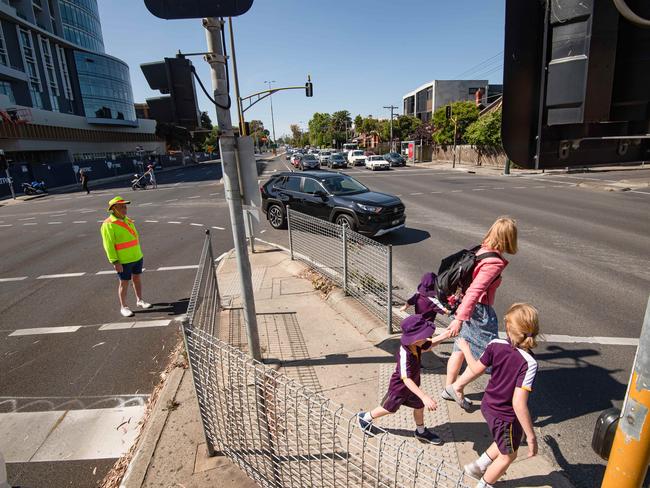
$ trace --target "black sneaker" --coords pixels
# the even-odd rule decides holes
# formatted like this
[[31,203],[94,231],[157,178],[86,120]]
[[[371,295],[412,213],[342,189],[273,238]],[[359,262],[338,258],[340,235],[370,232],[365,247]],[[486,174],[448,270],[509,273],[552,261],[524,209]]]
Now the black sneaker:
[[366,412],[361,412],[357,414],[357,420],[359,427],[364,434],[371,436],[376,435],[376,431],[373,427],[372,422],[367,421],[363,418]]
[[430,443],[436,445],[441,445],[445,442],[432,430],[425,428],[424,433],[419,433],[416,429],[414,432],[414,437],[421,442],[426,443]]

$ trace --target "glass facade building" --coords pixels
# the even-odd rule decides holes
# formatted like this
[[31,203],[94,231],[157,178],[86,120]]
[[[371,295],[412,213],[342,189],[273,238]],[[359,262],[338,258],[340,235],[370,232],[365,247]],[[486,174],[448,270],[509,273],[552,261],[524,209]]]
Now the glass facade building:
[[69,41],[92,51],[102,53],[104,52],[104,46],[99,15],[97,0],[59,0],[59,5],[61,20],[63,28],[63,37]]

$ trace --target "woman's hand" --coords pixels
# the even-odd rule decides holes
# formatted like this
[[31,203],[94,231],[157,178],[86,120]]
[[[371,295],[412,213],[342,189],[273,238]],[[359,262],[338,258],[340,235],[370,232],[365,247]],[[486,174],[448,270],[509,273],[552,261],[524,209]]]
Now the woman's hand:
[[447,329],[449,332],[449,336],[452,337],[456,337],[459,333],[462,326],[462,322],[458,319],[457,319],[452,320],[452,321]]

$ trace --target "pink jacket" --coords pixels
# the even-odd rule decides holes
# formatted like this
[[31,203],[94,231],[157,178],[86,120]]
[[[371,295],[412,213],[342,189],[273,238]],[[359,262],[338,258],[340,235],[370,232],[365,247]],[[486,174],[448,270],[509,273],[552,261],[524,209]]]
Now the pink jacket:
[[[480,303],[492,306],[494,303],[496,290],[503,280],[499,277],[509,262],[504,258],[500,259],[495,257],[491,257],[478,261],[473,273],[473,278],[471,283],[464,295],[461,303],[456,312],[455,317],[462,321],[469,320],[477,303]],[[495,250],[481,247],[477,254],[477,256],[485,252],[499,252]]]

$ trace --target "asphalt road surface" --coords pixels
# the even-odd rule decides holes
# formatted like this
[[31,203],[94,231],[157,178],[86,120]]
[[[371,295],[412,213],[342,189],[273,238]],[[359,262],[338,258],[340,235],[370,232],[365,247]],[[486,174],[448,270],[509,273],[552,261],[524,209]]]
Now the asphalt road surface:
[[[528,301],[540,309],[542,331],[549,339],[535,351],[540,367],[531,401],[531,410],[544,436],[541,444],[578,487],[590,487],[602,476],[603,463],[592,451],[590,444],[596,418],[601,411],[612,406],[621,407],[636,348],[631,344],[639,337],[650,288],[650,190],[608,192],[577,187],[581,182],[596,180],[606,183],[629,178],[650,178],[650,170],[620,171],[580,174],[530,174],[522,176],[495,176],[429,168],[405,167],[374,173],[357,166],[344,171],[374,190],[394,194],[404,200],[407,216],[406,229],[380,237],[378,241],[393,245],[395,282],[408,294],[413,292],[424,271],[436,271],[441,259],[459,249],[478,244],[496,217],[507,214],[518,220],[520,252],[512,256],[497,297],[496,310],[501,318],[511,303]],[[262,239],[288,246],[286,232],[273,230],[266,222]],[[290,165],[282,159],[267,168],[267,172],[290,170]],[[571,343],[577,337],[597,337],[595,341]]]
[[[158,175],[159,189],[133,192],[123,182],[98,187],[88,196],[76,191],[0,208],[0,372],[0,439],[12,432],[2,432],[2,426],[14,425],[13,436],[26,424],[38,433],[24,448],[8,455],[10,482],[33,487],[94,486],[125,448],[176,339],[178,318],[185,312],[206,228],[211,230],[215,256],[232,248],[231,228],[220,179],[220,164],[210,163]],[[495,304],[500,316],[513,301],[529,301],[541,309],[542,331],[550,337],[537,351],[540,370],[531,403],[536,425],[542,429],[546,449],[578,486],[591,487],[601,475],[603,463],[591,452],[590,442],[596,417],[604,408],[621,405],[635,349],[630,340],[638,338],[650,287],[650,192],[602,192],[575,187],[587,178],[610,180],[633,177],[620,174],[489,176],[444,170],[408,167],[375,174],[360,168],[345,170],[373,189],[399,195],[406,204],[407,228],[379,239],[394,246],[395,281],[407,293],[414,289],[424,271],[437,269],[440,259],[458,249],[478,243],[497,215],[508,214],[519,220],[520,252],[512,256]],[[156,306],[150,311],[137,311],[135,321],[120,317],[115,281],[101,247],[99,228],[107,201],[117,193],[132,200],[129,215],[136,220],[145,254],[144,297]],[[286,246],[287,234],[262,223],[260,238]],[[282,157],[268,163],[261,178],[287,169]],[[562,336],[601,336],[615,339],[574,343]],[[74,427],[81,425],[95,425],[93,433]],[[56,424],[59,437],[47,436]],[[634,178],[650,174],[639,169]]]

